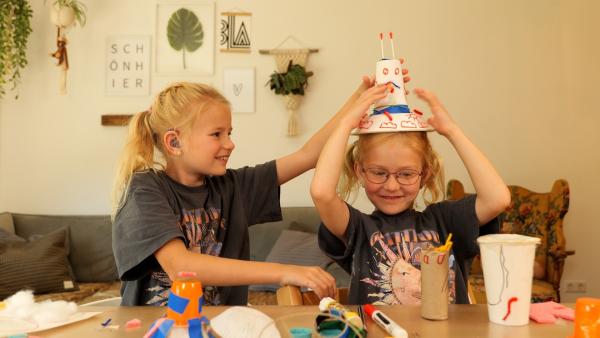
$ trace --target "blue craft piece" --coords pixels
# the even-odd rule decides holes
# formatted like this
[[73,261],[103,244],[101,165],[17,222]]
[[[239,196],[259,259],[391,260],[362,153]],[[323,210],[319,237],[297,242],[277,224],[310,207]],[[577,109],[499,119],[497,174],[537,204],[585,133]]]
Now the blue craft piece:
[[296,327],[290,329],[290,333],[293,338],[311,338],[312,336],[312,330],[308,328],[304,327]]
[[204,298],[202,295],[199,299],[198,304],[198,313],[202,313],[202,307],[204,304]]
[[189,302],[189,300],[185,298],[179,296],[170,291],[169,294],[168,303],[167,303],[169,308],[174,311],[180,314],[182,314],[185,310]]
[[201,338],[203,337],[202,332],[202,328],[200,319],[195,318],[197,319],[190,319],[188,322],[188,333],[190,338]]
[[382,114],[385,112],[387,112],[391,114],[402,113],[410,113],[410,109],[409,109],[408,105],[394,105],[392,106],[386,106],[375,108],[373,111],[373,115],[377,115]]

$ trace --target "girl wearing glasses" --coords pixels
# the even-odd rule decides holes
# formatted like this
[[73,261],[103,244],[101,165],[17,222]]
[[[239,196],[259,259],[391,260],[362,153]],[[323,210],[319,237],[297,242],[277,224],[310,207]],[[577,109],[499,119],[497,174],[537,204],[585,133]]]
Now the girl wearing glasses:
[[[319,244],[322,250],[333,259],[351,275],[349,299],[352,304],[420,304],[420,267],[421,251],[432,246],[440,246],[452,232],[454,245],[450,256],[449,293],[451,303],[468,303],[466,282],[468,261],[477,253],[476,239],[481,233],[498,231],[495,217],[510,204],[510,193],[502,179],[484,155],[465,135],[436,97],[426,90],[418,89],[414,92],[429,105],[432,115],[427,122],[441,135],[447,138],[454,147],[465,165],[477,193],[459,201],[439,201],[443,194],[444,177],[439,158],[431,146],[426,131],[363,134],[346,150],[349,135],[365,115],[377,86],[364,92],[354,105],[353,109],[337,126],[321,152],[311,186],[311,195],[322,220],[319,232]],[[364,214],[344,201],[359,187],[360,185],[375,208],[373,214]],[[427,207],[422,211],[414,210],[415,199],[421,190]],[[339,192],[336,187],[343,171]]]

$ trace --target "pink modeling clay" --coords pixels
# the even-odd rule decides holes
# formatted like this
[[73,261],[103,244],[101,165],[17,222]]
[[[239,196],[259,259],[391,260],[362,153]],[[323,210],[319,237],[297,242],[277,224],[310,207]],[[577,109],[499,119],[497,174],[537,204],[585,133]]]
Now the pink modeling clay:
[[125,330],[128,331],[129,331],[141,328],[141,320],[135,318],[131,320],[125,323]]
[[550,301],[548,302],[531,304],[530,309],[530,313],[529,317],[533,320],[539,323],[554,323],[556,320],[556,318],[561,318],[573,321],[575,316],[574,310],[564,306],[555,302]]

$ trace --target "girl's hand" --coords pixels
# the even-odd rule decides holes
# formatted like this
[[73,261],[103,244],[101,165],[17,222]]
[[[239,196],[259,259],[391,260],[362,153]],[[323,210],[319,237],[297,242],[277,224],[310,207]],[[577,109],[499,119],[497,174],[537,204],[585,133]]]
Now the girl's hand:
[[418,97],[426,102],[429,106],[433,116],[428,119],[427,122],[430,125],[441,135],[448,136],[457,126],[447,111],[443,106],[437,97],[432,93],[426,90],[422,89],[415,89],[414,91],[417,96]]
[[314,267],[291,265],[282,265],[282,274],[280,284],[283,285],[295,285],[312,289],[316,293],[319,298],[328,297],[335,298],[336,294],[336,286],[334,277],[319,267],[313,266]]
[[384,84],[380,84],[372,87],[363,92],[353,103],[347,107],[342,123],[352,129],[357,127],[362,119],[366,116],[371,105],[377,101],[386,97],[388,87]]

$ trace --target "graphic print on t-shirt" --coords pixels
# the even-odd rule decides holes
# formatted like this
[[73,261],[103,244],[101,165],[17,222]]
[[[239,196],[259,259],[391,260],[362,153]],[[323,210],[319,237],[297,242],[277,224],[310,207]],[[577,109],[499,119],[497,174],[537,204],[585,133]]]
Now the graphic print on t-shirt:
[[[225,230],[225,219],[221,217],[221,210],[214,208],[200,208],[191,210],[182,209],[179,227],[184,235],[186,245],[189,251],[215,256],[219,256],[223,243],[218,240],[218,233]],[[166,303],[171,285],[170,280],[165,272],[155,272],[151,274],[150,287],[145,289],[149,295],[149,299],[145,304],[152,305],[166,305]],[[218,305],[221,303],[217,287],[206,286],[203,289],[204,300],[205,304]]]
[[[421,277],[420,264],[422,251],[440,243],[438,232],[431,230],[427,230],[417,233],[415,229],[407,229],[402,231],[390,232],[383,234],[378,231],[372,234],[369,242],[372,252],[373,259],[369,261],[370,269],[369,278],[362,278],[361,282],[368,284],[368,302],[375,304],[420,304],[421,294]],[[455,263],[454,254],[449,256],[449,301],[454,304],[455,298],[455,274],[454,267]]]

